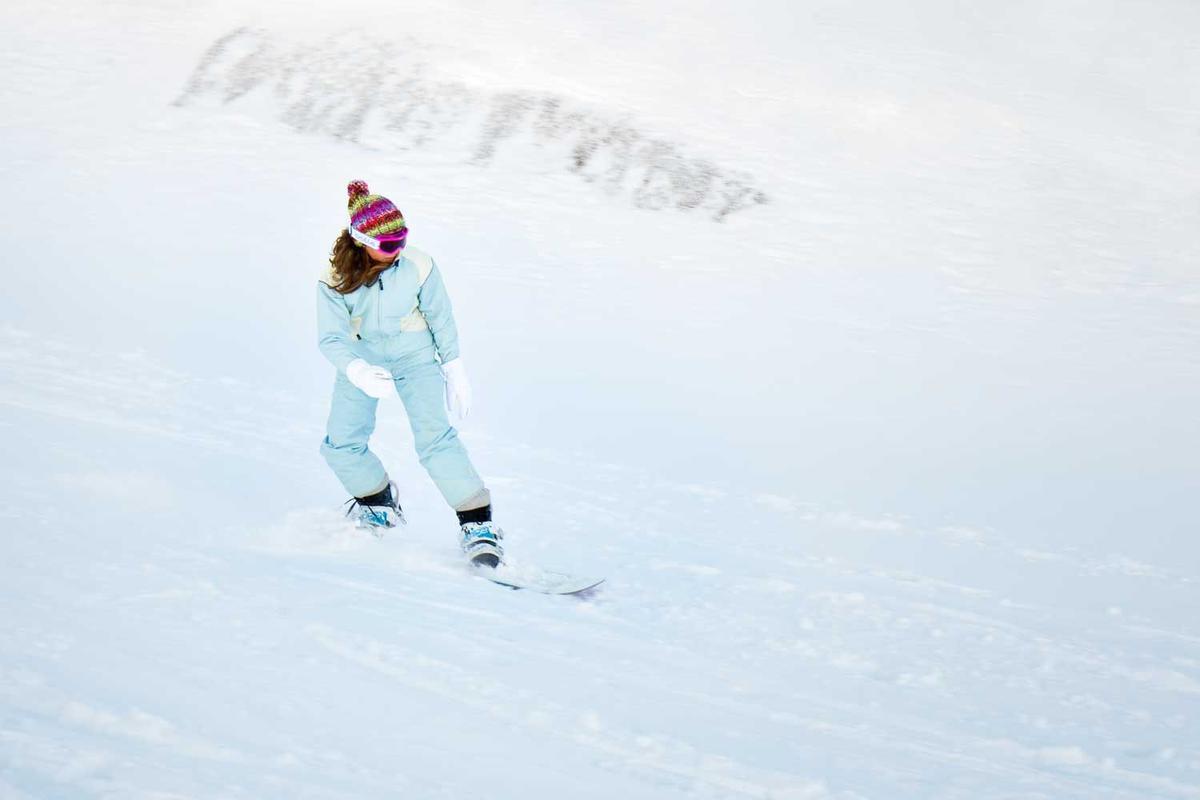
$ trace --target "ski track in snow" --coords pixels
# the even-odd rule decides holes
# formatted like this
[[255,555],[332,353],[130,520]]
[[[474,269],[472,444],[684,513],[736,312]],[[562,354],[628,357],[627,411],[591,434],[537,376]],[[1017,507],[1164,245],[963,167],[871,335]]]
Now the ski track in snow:
[[[378,540],[351,529],[331,502],[283,513],[269,508],[241,524],[236,509],[211,509],[150,545],[135,528],[128,543],[97,534],[82,545],[94,560],[43,558],[88,530],[60,526],[38,506],[4,508],[12,556],[28,566],[17,587],[24,611],[3,626],[3,773],[20,787],[52,786],[102,796],[158,797],[173,768],[194,771],[194,791],[250,798],[270,787],[297,797],[336,797],[350,784],[361,797],[405,781],[373,751],[313,750],[298,732],[276,743],[164,700],[155,684],[127,686],[110,676],[163,660],[182,685],[207,686],[217,708],[236,697],[192,647],[251,661],[263,714],[283,717],[303,685],[368,681],[386,706],[415,697],[448,717],[553,749],[558,759],[634,797],[856,798],[881,796],[980,797],[1020,789],[1027,797],[1200,798],[1200,753],[1194,736],[1200,695],[1200,638],[1143,615],[1076,604],[1054,608],[998,589],[993,573],[1035,568],[1053,584],[1135,581],[1171,596],[1194,594],[1195,577],[1114,554],[1100,557],[1007,544],[1000,534],[948,524],[929,529],[899,517],[871,518],[794,499],[670,481],[613,464],[589,464],[572,455],[467,437],[481,464],[498,463],[516,559],[607,573],[609,584],[590,601],[508,594],[469,577],[458,562],[449,525],[430,526],[439,499],[418,491],[406,527]],[[10,328],[0,342],[0,404],[22,432],[93,426],[131,437],[128,461],[75,475],[96,504],[126,502],[112,487],[155,477],[136,466],[142,450],[166,447],[180,460],[264,461],[306,482],[319,474],[320,413],[280,397],[267,415],[248,399],[254,388],[177,373],[147,384],[143,356],[81,351],[61,342],[34,358]],[[114,615],[142,631],[131,653],[103,655],[102,672],[79,674],[80,654],[103,652],[82,623]],[[948,558],[955,569],[925,575],[887,557],[897,543],[923,549],[929,565]],[[393,418],[377,434],[388,463],[410,462],[406,429]],[[275,658],[298,659],[312,682],[273,675]],[[550,540],[544,508],[565,505],[575,512]],[[687,522],[687,549],[673,512],[686,499],[706,510]],[[621,697],[655,697],[654,713],[619,708]],[[288,769],[316,765],[329,783],[311,786]],[[432,725],[425,745],[461,735],[456,725]],[[174,504],[147,510],[146,531]],[[417,471],[401,466],[409,485],[421,485]],[[77,594],[54,600],[65,580]],[[72,436],[49,439],[70,449]],[[380,730],[378,748],[395,734]]]
[[[241,28],[226,32],[208,47],[174,105],[189,106],[205,103],[237,106],[264,94],[270,99],[257,101],[277,109],[276,115],[292,128],[305,133],[320,134],[385,152],[433,147],[457,153],[462,162],[478,167],[493,161],[498,150],[527,138],[547,169],[568,172],[615,195],[626,195],[638,209],[706,210],[714,222],[769,201],[751,176],[684,153],[676,143],[643,132],[628,121],[578,106],[568,98],[546,93],[518,92],[491,93],[461,81],[435,77],[437,69],[423,59],[426,48],[395,48],[387,37],[365,41],[359,33],[333,35],[318,43],[297,44],[277,40],[269,31]],[[377,77],[369,92],[342,80],[343,63],[366,58],[376,63]],[[313,49],[330,52],[326,58],[312,59]]]

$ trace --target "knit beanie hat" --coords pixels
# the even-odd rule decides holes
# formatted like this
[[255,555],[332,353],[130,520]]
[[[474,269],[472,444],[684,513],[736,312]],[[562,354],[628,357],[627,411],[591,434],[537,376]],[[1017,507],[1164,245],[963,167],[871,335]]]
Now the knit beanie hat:
[[348,183],[347,190],[349,196],[348,207],[350,218],[350,226],[362,233],[372,237],[396,233],[407,228],[402,214],[391,201],[381,195],[370,193],[366,181],[355,180]]

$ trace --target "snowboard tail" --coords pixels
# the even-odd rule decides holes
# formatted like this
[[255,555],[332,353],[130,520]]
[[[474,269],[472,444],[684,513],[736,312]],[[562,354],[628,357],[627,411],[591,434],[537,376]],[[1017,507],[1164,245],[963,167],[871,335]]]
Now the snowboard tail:
[[562,595],[583,595],[596,589],[605,582],[604,578],[583,578],[563,573],[529,568],[518,568],[502,563],[495,568],[479,566],[474,569],[475,573],[495,584],[514,590],[527,590],[545,594]]

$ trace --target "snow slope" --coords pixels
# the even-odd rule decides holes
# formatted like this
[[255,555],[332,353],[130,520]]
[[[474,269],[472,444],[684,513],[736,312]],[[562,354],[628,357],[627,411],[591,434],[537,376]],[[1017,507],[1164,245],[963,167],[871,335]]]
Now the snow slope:
[[[5,292],[0,298],[0,531],[0,798],[692,797],[715,798],[1200,798],[1200,533],[1197,404],[1200,400],[1200,9],[1188,2],[908,3],[658,3],[355,4],[85,4],[15,0],[0,9],[0,134]],[[332,370],[315,349],[312,281],[344,216],[344,183],[356,176],[398,201],[418,242],[439,260],[452,294],[477,406],[461,433],[489,484],[515,560],[608,575],[605,591],[583,601],[506,592],[462,572],[452,517],[416,463],[400,402],[384,401],[375,444],[402,488],[411,525],[379,541],[357,534],[340,519],[341,492],[318,455]]]

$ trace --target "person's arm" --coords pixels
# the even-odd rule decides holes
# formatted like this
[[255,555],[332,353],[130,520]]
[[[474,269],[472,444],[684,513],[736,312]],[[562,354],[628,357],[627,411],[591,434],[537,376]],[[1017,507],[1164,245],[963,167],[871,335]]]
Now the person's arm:
[[318,346],[322,353],[340,372],[345,373],[348,365],[358,357],[353,345],[354,337],[351,330],[350,319],[350,311],[343,296],[322,281],[318,281],[317,290]]
[[458,334],[449,297],[435,262],[432,262],[432,270],[418,291],[418,303],[432,334],[438,355],[443,365],[459,358]]

